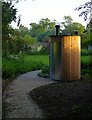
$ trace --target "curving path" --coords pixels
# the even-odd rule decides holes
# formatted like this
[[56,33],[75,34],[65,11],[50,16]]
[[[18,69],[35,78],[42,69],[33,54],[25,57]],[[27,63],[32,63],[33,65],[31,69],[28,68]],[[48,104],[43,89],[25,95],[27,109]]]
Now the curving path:
[[7,101],[10,105],[9,108],[10,108],[6,117],[7,118],[44,118],[44,115],[42,111],[36,103],[30,98],[29,97],[28,92],[29,94],[29,91],[37,87],[42,86],[46,84],[52,83],[56,81],[49,80],[51,79],[41,78],[36,75],[40,72],[39,70],[37,71],[29,72],[21,75],[10,84],[8,90],[6,92],[6,103]]
[[[0,120],[1,120],[2,117],[2,79],[0,75]],[[1,74],[0,74],[1,75]]]

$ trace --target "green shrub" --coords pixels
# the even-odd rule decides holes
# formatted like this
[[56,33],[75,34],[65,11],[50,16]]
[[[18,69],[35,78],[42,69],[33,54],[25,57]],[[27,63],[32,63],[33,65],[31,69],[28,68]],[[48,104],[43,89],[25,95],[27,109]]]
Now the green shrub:
[[18,59],[19,60],[13,59],[9,60],[3,59],[2,64],[2,77],[6,79],[7,77],[7,79],[10,78],[14,77],[16,74],[21,73],[19,72],[20,68],[20,67],[23,63],[23,61],[22,61]]
[[49,74],[49,67],[48,66],[44,66],[42,69],[42,73]]
[[38,74],[38,76],[43,77],[49,77],[49,73],[50,73],[49,67],[45,65],[46,66],[43,66],[41,73]]
[[83,79],[88,80],[86,79],[91,79],[92,71],[92,59],[91,61],[92,57],[92,56],[82,56],[81,59],[81,75]]
[[[6,79],[8,79],[14,77],[19,74],[23,74],[23,73],[31,71],[36,70],[42,69],[42,73],[41,71],[42,76],[49,76],[49,56],[47,55],[20,55],[22,56],[16,55],[12,55],[7,58],[9,59],[3,59],[2,64],[2,77]],[[90,70],[92,67],[92,60],[91,62],[92,56],[82,56],[81,59],[81,67],[82,75],[84,76],[86,74],[90,74]]]
[[82,49],[81,52],[82,57],[83,56],[87,56],[92,55],[92,50]]
[[84,69],[88,69],[92,67],[92,56],[82,56],[81,59],[81,68]]
[[[48,57],[42,56],[42,57],[38,55],[39,56],[33,56],[35,55],[31,56],[23,55],[24,56],[20,56],[18,59],[14,59],[16,58],[12,56],[12,58],[10,57],[7,59],[3,59],[2,70],[2,77],[5,79],[9,79],[14,77],[19,74],[22,74],[26,72],[30,72],[30,71],[42,69],[42,68],[47,60],[45,60],[43,59]],[[44,62],[42,61],[46,61]]]
[[[9,76],[13,77],[16,71],[15,72],[15,68],[14,64],[13,64],[9,62],[3,62],[2,69],[2,76],[3,78],[7,78],[7,79],[11,77]],[[10,67],[11,66],[13,67]]]

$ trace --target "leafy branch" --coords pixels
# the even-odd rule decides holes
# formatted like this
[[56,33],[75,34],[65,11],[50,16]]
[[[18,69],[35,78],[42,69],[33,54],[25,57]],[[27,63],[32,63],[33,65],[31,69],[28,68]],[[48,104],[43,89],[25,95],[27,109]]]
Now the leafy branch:
[[79,15],[80,17],[84,16],[84,18],[85,22],[88,18],[89,16],[89,20],[92,19],[91,17],[92,7],[92,0],[88,2],[85,3],[85,4],[78,6],[80,7],[75,8],[75,10],[80,11],[78,10],[83,10]]

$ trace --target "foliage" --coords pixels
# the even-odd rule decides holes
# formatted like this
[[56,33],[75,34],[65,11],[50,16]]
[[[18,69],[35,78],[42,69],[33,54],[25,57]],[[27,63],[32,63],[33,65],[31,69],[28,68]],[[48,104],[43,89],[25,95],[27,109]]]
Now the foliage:
[[43,54],[43,56],[39,55],[37,56],[33,55],[29,56],[24,55],[22,56],[17,56],[11,55],[13,56],[9,56],[7,60],[5,59],[3,59],[2,64],[2,77],[5,79],[10,79],[16,77],[16,75],[17,75],[27,72],[35,70],[42,69],[44,65],[45,63],[45,65],[48,64],[48,56],[44,56]]
[[[51,21],[47,18],[43,18],[38,22],[40,23],[30,23],[30,29],[22,25],[19,26],[19,29],[13,29],[10,25],[12,21],[16,21],[17,17],[16,15],[17,11],[16,7],[15,9],[15,5],[17,3],[21,0],[12,0],[14,1],[8,0],[8,2],[2,2],[2,13],[3,11],[2,18],[2,23],[3,33],[2,38],[3,36],[2,47],[3,57],[7,57],[10,54],[19,54],[21,52],[30,52],[32,47],[33,47],[33,44],[37,42],[41,42],[48,41],[50,35],[54,35],[55,33],[55,28],[56,20]],[[73,35],[75,30],[77,30],[79,33],[79,35],[82,35],[82,47],[87,47],[87,45],[92,44],[91,37],[92,36],[90,32],[91,28],[90,26],[91,24],[91,19],[90,21],[86,28],[85,33],[83,33],[84,29],[85,29],[83,25],[77,22],[73,22],[73,19],[69,16],[64,16],[64,21],[60,23],[63,29],[61,30],[64,35],[68,34]],[[89,3],[87,3],[88,5],[90,7]],[[44,51],[43,48],[42,51]],[[81,8],[83,7],[82,5]],[[15,1],[15,4],[14,3]]]
[[82,78],[88,80],[88,79],[91,80],[92,76],[92,60],[91,62],[92,56],[88,55],[90,56],[86,55],[88,56],[82,56],[81,59],[81,72]]
[[79,35],[82,35],[85,28],[83,25],[77,22],[71,22],[74,20],[69,16],[64,16],[64,22],[61,22],[61,25],[63,29],[61,30],[63,35],[74,35],[74,31],[78,31]]
[[88,45],[92,45],[92,30],[91,23],[92,25],[91,21],[87,24],[84,34],[83,32],[82,41],[82,47],[87,47]]
[[89,45],[92,45],[92,0],[90,1],[89,1],[85,3],[82,5],[81,5],[74,10],[80,11],[82,12],[78,15],[82,17],[83,16],[84,16],[84,20],[87,21],[88,19],[89,23],[87,24],[86,31],[83,36],[82,44],[82,48],[83,47],[87,46],[86,47]]
[[42,69],[42,73],[46,73],[49,74],[49,67],[48,66],[44,66]]
[[6,2],[2,2],[2,14],[3,12],[2,16],[2,20],[3,18],[2,23],[4,27],[8,27],[9,25],[12,21],[16,21],[16,15],[17,9],[15,9],[13,5],[10,3]]
[[10,35],[13,29],[10,27],[10,23],[13,21],[16,21],[16,13],[17,11],[11,3],[6,2],[2,2],[2,30],[3,28],[2,35],[2,51],[4,56],[8,56],[6,55],[9,54],[9,47],[11,43],[11,40]]
[[47,65],[43,66],[41,73],[38,74],[39,77],[44,77],[45,78],[49,77],[49,71],[50,73],[49,69],[50,71],[49,66],[45,66]]
[[30,36],[32,35],[25,35],[23,39],[24,39],[25,45],[30,46],[31,47],[36,41],[36,39],[32,37]]
[[26,35],[30,35],[30,32],[28,28],[21,24],[19,27],[18,31],[19,31],[20,36],[24,37]]
[[[49,76],[49,56],[45,55],[26,55],[20,56],[14,55],[16,56],[12,55],[9,55],[11,56],[8,56],[7,60],[5,59],[3,59],[2,72],[2,74],[3,78],[7,78],[8,79],[12,77],[14,77],[18,74],[22,74],[22,73],[34,70],[41,69],[42,69],[42,73],[39,75],[44,76]],[[91,74],[92,69],[91,71],[92,64],[91,60],[92,58],[91,58],[92,56],[88,56],[88,54],[87,51],[83,51],[83,55],[84,53],[85,55],[81,57],[81,64],[82,76],[85,76],[85,74],[89,74],[87,75]],[[85,56],[86,54],[87,56]]]
[[[89,56],[92,56],[92,50],[83,49],[81,50],[81,55],[82,57],[84,56],[85,58],[87,57],[88,58]],[[86,56],[86,57],[85,56]],[[88,56],[88,57],[87,57]]]
[[92,21],[91,21],[87,24],[86,28],[81,24],[77,22],[72,22],[72,18],[69,16],[64,16],[64,20],[65,21],[61,22],[62,30],[61,31],[63,35],[74,35],[74,31],[78,31],[78,35],[80,35],[81,36],[82,48],[89,46],[87,45],[92,45],[92,32],[91,28],[92,30],[91,23]]
[[[5,0],[8,2],[12,2],[10,3],[14,2],[15,4],[21,1],[27,1],[25,0]],[[31,0],[34,1],[36,0]]]
[[92,18],[91,19],[91,14],[90,14],[92,11],[92,0],[90,1],[89,1],[85,3],[82,5],[81,5],[74,10],[80,11],[78,10],[84,10],[78,15],[80,16],[84,16],[84,20],[86,21],[87,19],[91,20]]
[[82,37],[82,47],[86,47],[86,49],[88,45],[92,45],[92,39],[91,35],[92,37],[92,32],[88,31],[84,33]]
[[81,59],[82,68],[85,68],[85,70],[88,66],[88,68],[92,67],[92,60],[91,62],[92,56],[82,56]]
[[23,52],[28,50],[32,44],[36,41],[36,39],[31,37],[30,33],[29,35],[29,30],[28,28],[23,26],[24,25],[20,25],[19,29],[13,29],[10,25],[10,24],[12,21],[16,21],[16,14],[17,10],[14,7],[10,1],[10,3],[8,2],[2,2],[2,10],[3,14],[2,18],[3,20],[2,24],[3,32],[2,38],[3,38],[2,42],[3,56],[5,58],[7,58],[8,55],[13,54],[19,54],[21,50]]
[[55,21],[53,21],[55,20],[51,21],[47,18],[43,19],[45,18],[42,18],[37,25],[37,23],[30,23],[30,33],[32,37],[36,37],[38,41],[46,41],[51,33],[54,33]]
[[62,27],[65,27],[70,25],[71,24],[72,24],[73,19],[69,16],[64,16],[63,18],[64,22],[61,22]]

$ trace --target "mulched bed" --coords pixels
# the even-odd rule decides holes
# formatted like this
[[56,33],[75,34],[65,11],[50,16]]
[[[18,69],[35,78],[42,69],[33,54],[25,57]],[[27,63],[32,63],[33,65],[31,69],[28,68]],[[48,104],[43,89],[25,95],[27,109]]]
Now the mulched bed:
[[46,118],[50,118],[52,119],[56,118],[60,118],[60,120],[78,120],[92,120],[92,80],[78,80],[80,81],[63,82],[58,82],[43,86],[37,88],[31,91],[30,91],[29,95],[31,96],[33,100],[37,102],[38,105],[42,108],[44,113],[45,113]]

